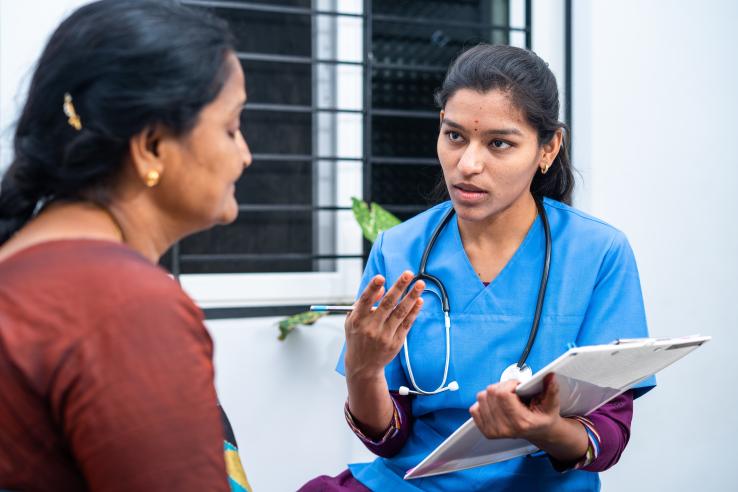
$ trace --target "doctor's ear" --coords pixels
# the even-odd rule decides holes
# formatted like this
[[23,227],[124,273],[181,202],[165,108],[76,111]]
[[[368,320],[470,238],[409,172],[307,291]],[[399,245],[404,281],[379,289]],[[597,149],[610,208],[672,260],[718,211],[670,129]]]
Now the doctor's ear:
[[563,138],[563,130],[559,127],[549,141],[545,143],[541,146],[542,154],[539,162],[539,166],[543,174],[545,174],[556,158],[559,152]]
[[441,125],[442,125],[445,114],[445,111],[443,110],[442,109],[439,113],[439,130]]

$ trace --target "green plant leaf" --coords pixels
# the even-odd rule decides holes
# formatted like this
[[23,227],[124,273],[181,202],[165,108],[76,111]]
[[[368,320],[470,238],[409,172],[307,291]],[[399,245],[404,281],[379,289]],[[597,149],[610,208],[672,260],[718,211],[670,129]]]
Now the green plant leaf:
[[365,238],[369,241],[373,243],[380,232],[388,230],[401,222],[398,218],[380,206],[373,202],[370,207],[363,201],[352,196],[352,210]]
[[299,313],[282,320],[279,323],[279,329],[280,333],[278,337],[279,340],[284,341],[291,332],[300,325],[312,325],[321,318],[327,315],[329,313],[307,311],[305,312]]
[[375,224],[377,232],[385,231],[401,223],[401,221],[395,216],[377,204],[372,202],[371,207],[371,212],[374,217]]
[[352,197],[352,211],[357,222],[361,229],[364,236],[368,241],[373,242],[376,238],[377,233],[375,230],[371,213],[369,208],[365,201]]

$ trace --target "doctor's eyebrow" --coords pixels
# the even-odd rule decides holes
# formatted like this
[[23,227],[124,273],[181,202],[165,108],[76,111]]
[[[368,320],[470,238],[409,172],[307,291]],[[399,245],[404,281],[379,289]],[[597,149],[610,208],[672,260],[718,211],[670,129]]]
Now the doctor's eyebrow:
[[[486,130],[482,132],[482,135],[510,135],[523,136],[522,132],[516,128],[502,128],[500,129],[496,129]],[[468,130],[458,123],[450,119],[444,118],[441,124],[446,125],[452,128],[467,132]]]

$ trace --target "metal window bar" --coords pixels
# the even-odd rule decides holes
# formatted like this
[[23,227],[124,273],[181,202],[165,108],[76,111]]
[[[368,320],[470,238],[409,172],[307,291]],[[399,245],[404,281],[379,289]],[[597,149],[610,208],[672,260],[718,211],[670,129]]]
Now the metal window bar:
[[[302,105],[292,105],[264,103],[248,103],[244,108],[253,111],[284,112],[311,113],[318,112],[356,114],[364,114],[365,110],[357,109],[331,108],[325,108]],[[374,115],[381,116],[391,116],[415,118],[438,118],[438,113],[434,111],[402,110],[383,109],[376,108],[372,110]]]
[[314,156],[306,154],[278,154],[256,153],[252,155],[253,161],[279,161],[302,162],[325,161],[344,161],[363,162],[365,158],[361,157],[324,156]]
[[[364,157],[362,179],[363,198],[367,203],[371,202],[371,186],[372,142],[372,81],[373,63],[372,44],[373,22],[373,9],[372,0],[363,0],[363,7],[364,22],[363,29],[363,58],[364,64],[363,97],[364,118],[363,125],[363,151]],[[363,263],[366,264],[370,248],[366,238],[363,242]]]
[[398,70],[422,72],[434,72],[445,73],[449,66],[433,65],[407,64],[379,62],[373,64],[373,68],[381,69]]
[[311,65],[318,64],[330,64],[356,66],[364,66],[363,62],[348,60],[343,60],[327,58],[321,58],[302,56],[263,53],[245,52],[236,52],[237,59],[247,61],[256,61],[282,63],[305,64]]
[[[271,212],[317,212],[324,211],[329,212],[350,211],[353,209],[348,206],[318,206],[299,204],[239,204],[239,212],[267,213]],[[425,210],[425,205],[403,205],[383,204],[381,206],[389,211],[402,212],[413,212]]]
[[223,262],[246,261],[274,261],[297,260],[325,260],[348,259],[360,259],[364,256],[360,254],[352,255],[345,254],[341,255],[318,255],[306,253],[294,253],[272,254],[255,253],[255,254],[244,253],[238,254],[218,254],[213,253],[209,254],[180,254],[180,262]]
[[453,27],[468,28],[484,30],[498,30],[510,32],[530,32],[530,24],[523,27],[514,27],[503,25],[484,23],[461,21],[456,21],[444,19],[421,18],[382,14],[373,14],[373,21],[384,22],[422,25],[438,27]]
[[187,5],[210,8],[226,8],[242,10],[247,10],[271,13],[301,15],[307,15],[312,16],[323,15],[340,17],[363,18],[363,14],[328,10],[322,10],[303,7],[295,7],[262,3],[234,1],[200,0],[184,0],[183,3]]
[[239,204],[239,212],[253,212],[257,213],[278,212],[295,212],[308,211],[312,212],[329,211],[335,212],[340,211],[352,211],[351,207],[347,206],[325,206],[327,205],[318,206],[303,204]]
[[256,111],[283,112],[312,113],[318,112],[335,113],[363,114],[363,110],[357,109],[331,108],[324,108],[311,106],[279,104],[261,103],[248,103],[245,107],[245,109]]

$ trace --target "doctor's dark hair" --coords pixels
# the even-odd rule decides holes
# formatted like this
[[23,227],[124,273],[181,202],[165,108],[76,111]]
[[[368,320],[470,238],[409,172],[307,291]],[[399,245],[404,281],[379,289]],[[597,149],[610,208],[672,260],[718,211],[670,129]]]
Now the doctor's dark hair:
[[522,111],[530,125],[537,130],[539,146],[549,142],[559,128],[563,129],[563,138],[560,151],[545,175],[538,169],[529,188],[534,196],[548,197],[570,205],[574,186],[574,177],[568,153],[569,131],[565,124],[559,121],[559,97],[556,79],[546,63],[532,51],[505,45],[480,44],[462,53],[450,66],[441,88],[435,94],[436,102],[442,110],[450,98],[460,89],[470,89],[483,93],[492,90],[500,90],[509,94],[513,105]]
[[[54,200],[91,200],[105,205],[108,196],[106,192],[122,170],[131,137],[159,124],[175,135],[185,135],[195,126],[201,109],[216,98],[229,74],[226,57],[233,49],[233,40],[225,22],[203,11],[186,7],[174,0],[101,0],[81,7],[60,24],[49,40],[36,66],[25,103],[15,129],[13,159],[0,184],[0,245],[7,240],[31,218],[39,206]],[[69,123],[63,107],[67,92],[82,123],[79,131]]]

